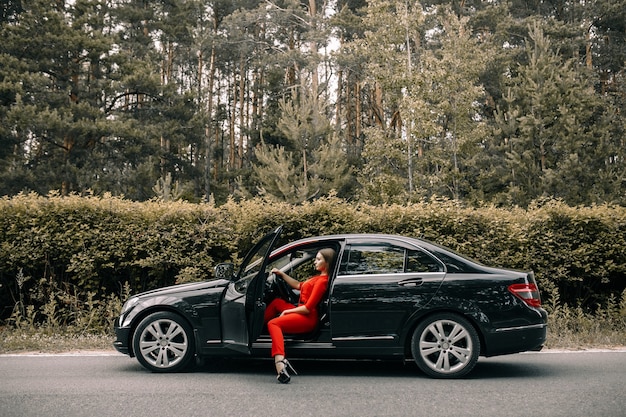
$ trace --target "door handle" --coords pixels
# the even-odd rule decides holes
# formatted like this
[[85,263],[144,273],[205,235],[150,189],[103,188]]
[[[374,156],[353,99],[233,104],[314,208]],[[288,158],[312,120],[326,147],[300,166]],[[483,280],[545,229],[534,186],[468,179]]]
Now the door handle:
[[424,283],[422,278],[411,278],[413,279],[409,279],[398,282],[398,285],[408,287],[415,287],[420,286]]

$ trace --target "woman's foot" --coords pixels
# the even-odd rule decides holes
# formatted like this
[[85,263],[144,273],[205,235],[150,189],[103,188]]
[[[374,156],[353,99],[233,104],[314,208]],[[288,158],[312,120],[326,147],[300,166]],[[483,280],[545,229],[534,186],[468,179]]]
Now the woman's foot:
[[290,371],[297,376],[297,373],[290,363],[283,357],[279,357],[278,354],[275,358],[275,365],[277,373],[277,380],[281,383],[285,384],[290,382],[291,378],[288,371]]

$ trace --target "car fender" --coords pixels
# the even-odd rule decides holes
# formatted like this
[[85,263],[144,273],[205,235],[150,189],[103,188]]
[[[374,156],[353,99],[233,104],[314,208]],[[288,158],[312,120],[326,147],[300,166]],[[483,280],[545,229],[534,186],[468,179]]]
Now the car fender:
[[[197,339],[205,336],[199,333],[202,329],[205,333],[208,331],[218,335],[222,333],[219,324],[219,309],[221,298],[224,288],[214,288],[207,292],[202,292],[203,304],[194,303],[191,298],[198,295],[185,292],[179,293],[172,293],[159,296],[140,299],[134,307],[128,312],[124,316],[121,326],[130,328],[129,337],[129,346],[131,346],[133,334],[136,328],[144,318],[153,313],[160,311],[169,311],[177,314],[184,318],[191,326]],[[206,319],[207,311],[216,324],[214,329],[208,329]],[[201,309],[206,311],[202,312]]]
[[489,325],[489,318],[483,313],[475,302],[465,299],[453,299],[450,297],[436,295],[424,308],[417,310],[407,319],[405,329],[401,334],[401,342],[409,356],[411,355],[411,343],[412,335],[419,323],[431,315],[444,312],[457,314],[468,319],[477,331],[481,341],[481,346],[484,346],[485,339],[483,332],[484,327]]
[[199,324],[198,315],[194,306],[180,298],[169,295],[170,296],[157,297],[143,301],[140,301],[134,310],[137,311],[136,315],[132,317],[127,318],[131,320],[133,327],[146,316],[157,311],[170,311],[178,314],[187,320],[195,329]]

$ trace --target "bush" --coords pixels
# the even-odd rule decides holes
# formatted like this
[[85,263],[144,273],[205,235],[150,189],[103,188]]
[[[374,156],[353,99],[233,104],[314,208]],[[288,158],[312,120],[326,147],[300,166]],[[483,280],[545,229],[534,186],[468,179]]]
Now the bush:
[[238,202],[231,200],[223,205],[154,201],[138,203],[111,196],[95,197],[22,195],[0,199],[0,318],[15,325],[73,325],[97,329],[107,327],[88,311],[96,310],[99,317],[114,317],[114,313],[103,311],[121,303],[129,291],[133,293],[172,284],[211,278],[213,266],[221,261],[237,261],[257,238],[281,224],[285,226],[282,242],[313,235],[360,232],[394,233],[425,238],[440,243],[489,265],[535,271],[546,305],[553,305],[555,317],[563,318],[558,307],[568,306],[585,314],[603,310],[613,300],[619,299],[626,286],[626,209],[612,206],[570,207],[553,200],[538,203],[526,210],[489,207],[469,208],[447,200],[436,200],[416,204],[377,206],[350,203],[332,196],[297,206],[257,199]]

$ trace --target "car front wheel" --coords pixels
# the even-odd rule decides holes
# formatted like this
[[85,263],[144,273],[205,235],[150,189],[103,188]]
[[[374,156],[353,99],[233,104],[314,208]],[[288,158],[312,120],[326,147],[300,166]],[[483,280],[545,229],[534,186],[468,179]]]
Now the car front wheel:
[[188,365],[194,354],[194,342],[192,328],[183,318],[176,314],[169,312],[156,312],[143,319],[134,332],[133,345],[134,352],[139,362],[146,368],[154,372],[176,372],[182,370]]
[[477,332],[469,322],[461,316],[450,313],[440,313],[429,317],[419,324],[413,335],[412,342],[412,354],[417,365],[423,372],[432,377],[439,378],[458,378],[466,375],[475,367],[480,351],[480,342]]

